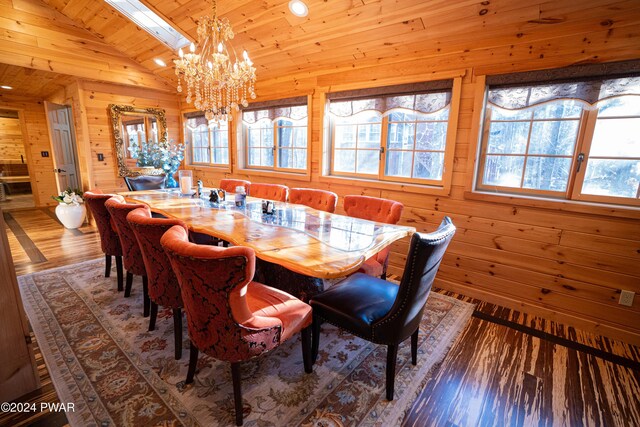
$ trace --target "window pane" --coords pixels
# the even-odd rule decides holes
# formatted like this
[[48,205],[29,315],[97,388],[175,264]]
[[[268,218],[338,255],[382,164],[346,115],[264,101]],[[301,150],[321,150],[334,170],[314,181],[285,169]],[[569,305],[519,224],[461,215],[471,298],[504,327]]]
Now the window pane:
[[532,126],[530,146],[529,147],[529,154],[567,155],[572,155],[577,137],[579,124],[577,120],[569,121],[554,121],[534,122]]
[[306,169],[307,163],[307,153],[306,149],[296,149],[284,148],[279,150],[278,155],[278,159],[279,167],[281,168],[302,169]]
[[225,148],[216,148],[214,149],[213,150],[213,155],[214,157],[212,163],[217,164],[228,164],[228,150]]
[[525,154],[530,122],[492,122],[490,127],[489,140],[487,152],[498,154]]
[[294,149],[289,151],[293,152],[292,153],[292,168],[299,169],[306,169],[307,165],[307,149]]
[[414,146],[415,124],[413,123],[390,123],[388,133],[388,149],[404,149],[413,150]]
[[580,102],[571,100],[566,100],[564,101],[558,101],[545,104],[535,108],[534,119],[570,118],[579,118],[582,111],[582,105]]
[[355,136],[357,126],[353,125],[335,125],[335,139],[334,143],[336,148],[354,148],[356,139]]
[[256,147],[261,145],[261,131],[259,128],[255,129],[250,127],[249,132],[249,147]]
[[379,150],[358,150],[357,155],[357,172],[360,173],[374,174],[378,174],[379,160]]
[[486,160],[483,184],[490,185],[494,185],[519,188],[521,184],[522,172],[524,164],[524,156],[497,156],[487,155]]
[[194,157],[193,161],[195,162],[202,163],[207,163],[210,161],[209,156],[209,152],[208,148],[194,148],[193,153],[194,153]]
[[278,127],[277,132],[278,130],[278,138],[279,146],[282,147],[291,147],[293,143],[292,139],[293,137],[293,129],[290,127]]
[[307,146],[307,128],[305,127],[296,127],[294,128],[293,129],[293,146],[298,147],[302,147],[306,148]]
[[355,150],[335,150],[334,157],[334,170],[338,172],[355,172]]
[[584,182],[581,194],[601,195],[619,197],[638,198],[638,188],[640,181],[640,160],[610,160],[590,159],[587,164],[587,168]]
[[627,116],[640,116],[640,96],[624,96],[603,101],[598,103],[599,109],[598,117]]
[[596,123],[593,139],[591,147],[590,156],[603,157],[640,157],[640,118],[622,118],[620,119],[598,119]]
[[273,150],[270,148],[261,148],[257,149],[249,149],[249,166],[273,166]]
[[523,187],[525,188],[554,191],[566,191],[571,163],[571,158],[545,157],[528,157],[526,164],[525,177]]
[[387,152],[386,161],[386,176],[411,177],[413,156],[413,151],[395,151],[391,150]]
[[418,123],[416,139],[416,149],[423,150],[436,150],[443,151],[445,148],[446,142],[447,122],[428,122],[426,123]]
[[442,179],[444,164],[444,153],[440,152],[417,152],[415,155],[413,175],[416,178],[438,180]]
[[491,105],[491,120],[530,120],[533,112],[529,109],[521,110],[510,110],[504,109]]
[[368,124],[364,125],[358,125],[358,148],[376,148],[380,146],[381,128],[381,124]]

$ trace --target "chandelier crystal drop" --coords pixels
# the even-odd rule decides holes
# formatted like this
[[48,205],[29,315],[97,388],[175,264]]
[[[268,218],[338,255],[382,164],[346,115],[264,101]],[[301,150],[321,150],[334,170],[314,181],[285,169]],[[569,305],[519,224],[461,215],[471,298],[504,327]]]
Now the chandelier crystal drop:
[[200,19],[197,28],[199,53],[192,42],[188,53],[184,53],[180,48],[178,52],[179,59],[174,60],[178,81],[177,92],[183,92],[183,81],[186,85],[186,101],[193,104],[195,108],[205,113],[207,120],[217,122],[221,121],[232,120],[232,110],[238,111],[240,106],[248,106],[247,98],[256,99],[255,90],[256,70],[246,51],[243,52],[242,59],[238,58],[233,47],[229,45],[232,56],[228,48],[228,41],[234,38],[234,34],[228,19],[217,17],[216,1],[212,0],[212,16],[205,16]]

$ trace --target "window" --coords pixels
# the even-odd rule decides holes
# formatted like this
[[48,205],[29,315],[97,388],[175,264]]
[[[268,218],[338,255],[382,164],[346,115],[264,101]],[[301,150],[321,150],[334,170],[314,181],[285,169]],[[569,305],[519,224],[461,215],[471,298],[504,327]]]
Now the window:
[[640,205],[640,77],[588,79],[557,83],[497,86],[489,85],[486,107],[477,184],[477,189],[501,192],[546,196],[568,199]]
[[[306,172],[308,168],[308,137],[306,97],[249,105],[242,113],[244,148],[244,164],[246,168],[250,168],[296,172]],[[304,101],[304,105],[299,104]]]
[[185,140],[190,148],[190,164],[197,164],[219,166],[229,166],[229,145],[228,124],[225,120],[217,123],[214,121],[208,122],[202,112],[185,114]]
[[443,187],[445,176],[447,161],[453,154],[451,144],[447,145],[452,93],[452,80],[412,85],[407,85],[328,94],[329,104],[330,138],[331,154],[329,174],[335,176],[357,177],[389,181],[419,183]]

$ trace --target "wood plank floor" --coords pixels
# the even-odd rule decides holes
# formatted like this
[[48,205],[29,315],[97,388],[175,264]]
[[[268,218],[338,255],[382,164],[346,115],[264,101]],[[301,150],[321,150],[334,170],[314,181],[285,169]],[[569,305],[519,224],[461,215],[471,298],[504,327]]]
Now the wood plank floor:
[[[476,304],[476,312],[463,333],[420,394],[403,423],[408,426],[528,426],[535,425],[640,426],[640,348],[564,326],[547,320],[441,290],[436,291]],[[56,219],[51,209],[33,209],[5,213],[10,244],[18,275],[101,257],[99,235],[90,225],[74,231],[64,229]],[[28,425],[59,426],[67,424],[64,415],[40,413],[35,415],[0,414],[0,425]],[[58,402],[40,353],[36,347],[36,356],[43,384],[41,388],[17,401]]]

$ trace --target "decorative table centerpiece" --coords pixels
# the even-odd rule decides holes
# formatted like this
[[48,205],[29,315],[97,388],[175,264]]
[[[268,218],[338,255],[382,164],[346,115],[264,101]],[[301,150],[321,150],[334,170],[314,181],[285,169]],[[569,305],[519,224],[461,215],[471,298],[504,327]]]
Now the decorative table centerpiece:
[[174,176],[184,158],[185,145],[181,144],[176,144],[172,141],[164,143],[158,143],[153,141],[149,141],[140,145],[133,138],[129,144],[129,148],[132,158],[137,159],[136,165],[139,167],[151,167],[164,170],[166,177],[166,182],[165,186],[168,188],[177,188],[178,184]]
[[82,196],[83,192],[77,189],[71,189],[70,187],[57,196],[53,196],[51,197],[59,203],[55,210],[56,215],[60,222],[68,229],[75,229],[79,227],[84,223],[86,216],[86,208]]

